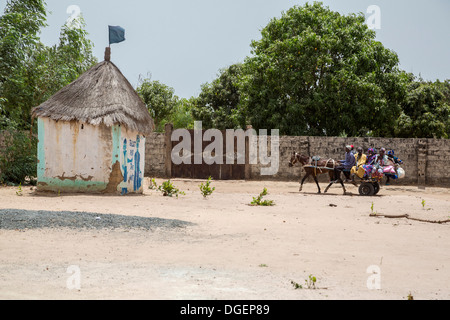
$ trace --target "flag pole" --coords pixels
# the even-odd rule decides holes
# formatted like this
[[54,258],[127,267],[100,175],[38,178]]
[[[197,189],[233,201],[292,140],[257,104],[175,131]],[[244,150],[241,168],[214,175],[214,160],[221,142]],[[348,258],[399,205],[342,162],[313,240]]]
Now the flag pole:
[[110,46],[108,47],[106,47],[105,52],[105,56],[104,60],[106,61],[110,61],[111,57],[111,50]]
[[108,47],[105,48],[105,53],[104,60],[106,61],[110,61],[111,55],[111,49],[110,44],[111,46],[110,36],[110,32],[108,32],[108,43],[109,43]]

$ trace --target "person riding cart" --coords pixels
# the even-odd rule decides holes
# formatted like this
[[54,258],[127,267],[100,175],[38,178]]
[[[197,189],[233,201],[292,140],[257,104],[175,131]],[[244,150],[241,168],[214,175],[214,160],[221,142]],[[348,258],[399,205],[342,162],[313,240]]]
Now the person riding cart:
[[362,147],[358,147],[357,149],[357,153],[355,154],[356,166],[354,166],[351,170],[351,178],[354,183],[355,175],[358,175],[361,179],[364,175],[365,171],[363,167],[367,162],[367,156],[363,153],[363,149]]
[[367,160],[366,164],[362,165],[363,170],[364,168],[364,173],[362,177],[360,175],[360,178],[365,179],[371,179],[372,177],[372,173],[374,169],[374,163],[377,155],[375,149],[371,148],[369,148],[367,154]]
[[356,161],[355,156],[351,153],[352,147],[349,145],[345,147],[345,152],[346,152],[345,156],[345,160],[340,160],[340,165],[335,168],[335,176],[336,180],[340,176],[341,172],[344,172],[344,176],[345,174],[347,180],[350,180],[350,172],[352,168],[356,165]]
[[[400,165],[403,164],[403,161],[399,159],[399,158],[395,156],[395,152],[394,150],[390,150],[387,154],[388,158],[394,165],[395,173],[387,173],[385,174],[387,179],[386,184],[386,185],[390,185],[390,181],[391,177],[392,179],[396,180],[399,178],[399,174],[398,170]],[[404,171],[402,170],[401,170],[402,172]]]

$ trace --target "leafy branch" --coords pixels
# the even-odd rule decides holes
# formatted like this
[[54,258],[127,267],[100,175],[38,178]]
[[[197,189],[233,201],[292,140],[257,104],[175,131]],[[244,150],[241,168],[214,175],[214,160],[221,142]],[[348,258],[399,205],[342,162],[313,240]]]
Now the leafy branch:
[[205,183],[201,183],[199,187],[201,193],[205,199],[215,191],[215,187],[211,188],[210,185],[212,181],[212,177],[209,177],[207,181]]
[[267,188],[264,188],[264,189],[260,194],[258,197],[253,197],[253,200],[250,205],[255,206],[274,206],[275,204],[273,200],[262,200],[268,193]]

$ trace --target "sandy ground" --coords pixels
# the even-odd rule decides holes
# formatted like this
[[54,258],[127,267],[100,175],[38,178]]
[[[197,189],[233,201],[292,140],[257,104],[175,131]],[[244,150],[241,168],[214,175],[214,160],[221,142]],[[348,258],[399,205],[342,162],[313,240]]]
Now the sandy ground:
[[[271,299],[280,300],[315,299],[405,299],[410,294],[416,299],[450,299],[450,224],[433,224],[402,219],[370,218],[372,201],[376,213],[403,214],[434,220],[445,220],[450,218],[450,189],[431,188],[420,190],[414,187],[383,187],[378,197],[358,197],[356,187],[349,185],[348,189],[353,195],[343,196],[340,187],[334,186],[328,195],[317,195],[315,184],[307,183],[303,193],[298,193],[298,183],[225,181],[212,182],[217,191],[205,201],[198,190],[199,181],[174,180],[175,185],[186,192],[186,197],[168,198],[146,187],[144,196],[38,195],[26,187],[21,197],[16,195],[17,188],[0,188],[0,209],[15,209],[90,212],[176,219],[196,224],[183,229],[146,231],[132,230],[58,230],[54,229],[15,231],[0,230],[0,299],[7,299],[208,299]],[[254,207],[247,205],[266,186],[270,193],[267,199],[275,200],[275,207]],[[304,282],[310,274],[317,278],[316,289],[307,289]],[[304,289],[294,289],[292,281],[302,285]],[[74,284],[73,279],[79,279],[79,289]]]

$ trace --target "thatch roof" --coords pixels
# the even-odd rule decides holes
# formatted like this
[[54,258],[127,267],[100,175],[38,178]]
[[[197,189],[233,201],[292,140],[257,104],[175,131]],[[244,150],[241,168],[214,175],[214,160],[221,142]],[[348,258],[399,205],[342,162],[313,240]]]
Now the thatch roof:
[[116,124],[120,124],[125,126],[130,130],[136,131],[142,134],[148,134],[152,132],[154,128],[154,123],[145,104],[131,85],[116,66],[111,61],[103,61],[90,69],[73,82],[59,91],[45,102],[32,110],[32,117],[47,117],[56,121],[79,121],[87,124],[112,126]]

